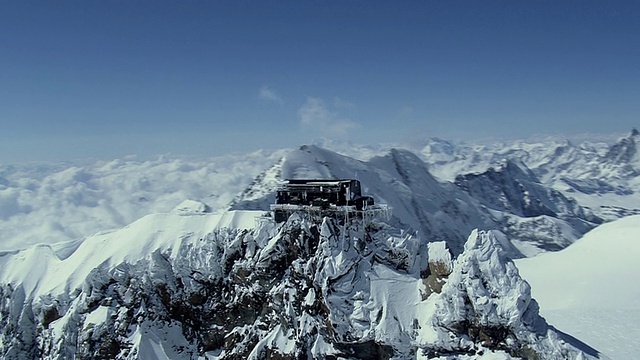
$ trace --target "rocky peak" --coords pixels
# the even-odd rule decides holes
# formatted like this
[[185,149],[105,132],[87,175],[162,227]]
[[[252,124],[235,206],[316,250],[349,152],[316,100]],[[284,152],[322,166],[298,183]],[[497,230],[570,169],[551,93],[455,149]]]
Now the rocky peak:
[[605,160],[606,159],[614,164],[628,164],[632,162],[636,156],[637,150],[636,142],[639,140],[639,136],[640,134],[637,129],[634,128],[631,133],[629,137],[624,137],[614,144],[610,146],[605,156]]
[[430,355],[442,356],[463,354],[479,357],[488,350],[506,353],[516,358],[531,359],[578,358],[597,357],[599,353],[586,345],[556,332],[539,314],[538,304],[531,296],[529,284],[521,278],[514,263],[505,257],[498,240],[493,233],[475,230],[469,237],[464,251],[454,262],[452,272],[449,276],[440,294],[434,296],[436,307],[433,323],[440,335],[440,339],[455,338],[463,341],[439,343],[439,348],[430,350]]
[[486,173],[462,175],[457,177],[455,184],[470,194],[488,207],[497,210],[501,210],[524,217],[534,217],[544,215],[559,218],[574,217],[599,224],[601,220],[594,216],[586,213],[573,199],[568,198],[558,191],[542,185],[534,174],[524,164],[515,162],[511,160],[506,160],[501,165],[489,169]]
[[[511,160],[505,160],[503,163],[480,174],[459,175],[456,179],[455,184],[492,209],[507,211],[520,216],[527,217],[546,215],[557,217],[557,213],[548,198],[547,189],[543,187],[533,173],[523,164],[517,164]],[[554,195],[559,197],[562,195],[554,193]]]

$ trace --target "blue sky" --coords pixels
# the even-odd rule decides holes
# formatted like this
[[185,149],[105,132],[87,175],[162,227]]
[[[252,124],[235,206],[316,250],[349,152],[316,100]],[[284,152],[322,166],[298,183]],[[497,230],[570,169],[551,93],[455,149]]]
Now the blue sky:
[[324,136],[358,142],[411,141],[430,136],[467,140],[480,137],[523,138],[535,134],[556,134],[628,132],[640,122],[640,3],[633,1],[150,1],[6,1],[0,2],[0,161],[43,160],[167,153],[211,155],[257,149],[299,145]]

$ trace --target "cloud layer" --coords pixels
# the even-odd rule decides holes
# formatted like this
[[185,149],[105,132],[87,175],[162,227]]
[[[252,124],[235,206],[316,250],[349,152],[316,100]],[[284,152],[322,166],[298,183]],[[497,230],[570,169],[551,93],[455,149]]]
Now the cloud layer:
[[124,159],[81,165],[73,164],[0,166],[0,250],[9,250],[23,248],[36,243],[52,243],[84,237],[100,231],[123,227],[146,214],[169,211],[186,199],[200,200],[215,209],[223,208],[264,169],[274,163],[282,156],[284,152],[268,153],[260,151],[254,153],[197,160],[161,157],[151,161],[140,161]]

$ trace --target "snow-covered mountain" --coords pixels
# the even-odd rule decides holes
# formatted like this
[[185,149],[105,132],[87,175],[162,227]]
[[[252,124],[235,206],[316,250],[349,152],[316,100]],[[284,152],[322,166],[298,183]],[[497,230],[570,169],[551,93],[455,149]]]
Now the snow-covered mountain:
[[602,221],[559,192],[541,185],[533,173],[508,162],[502,167],[484,174],[459,177],[455,183],[441,182],[431,175],[426,165],[418,156],[407,150],[391,149],[385,156],[375,156],[367,161],[361,161],[315,146],[304,146],[299,149],[290,151],[280,162],[260,175],[232,204],[231,209],[257,209],[268,210],[270,204],[274,203],[276,190],[283,179],[324,178],[358,178],[367,193],[373,196],[377,203],[387,204],[394,210],[390,224],[406,231],[417,231],[420,237],[426,241],[446,241],[455,255],[461,253],[466,236],[475,228],[501,230],[512,242],[502,244],[512,257],[528,256],[541,251],[556,250],[567,246]]
[[[501,214],[496,228],[502,229],[507,236],[517,242],[517,246],[525,255],[532,255],[529,251],[552,251],[561,249],[569,245],[584,233],[603,221],[583,208],[572,198],[568,198],[558,191],[541,184],[533,172],[522,163],[517,164],[512,160],[505,160],[497,166],[489,168],[485,173],[461,175],[456,177],[455,184],[476,199],[486,208]],[[564,232],[571,232],[560,236]]]
[[570,141],[553,139],[533,142],[517,141],[510,143],[496,143],[485,145],[474,145],[454,143],[439,139],[429,139],[416,151],[428,165],[431,172],[438,178],[453,182],[457,176],[478,173],[485,173],[489,168],[498,166],[508,160],[523,164],[530,169],[543,185],[556,189],[569,197],[575,198],[580,205],[591,209],[596,215],[608,221],[634,214],[640,213],[640,153],[637,148],[640,144],[640,133],[635,128],[630,134],[611,142],[593,141],[587,140],[578,144]]
[[[520,278],[513,262],[505,257],[493,233],[473,231],[455,262],[443,243],[431,243],[426,252],[415,251],[421,246],[419,238],[408,235],[397,238],[387,224],[374,221],[366,224],[356,218],[346,223],[294,214],[286,223],[276,225],[261,212],[238,211],[213,214],[200,202],[186,202],[170,213],[147,216],[120,230],[91,236],[71,249],[56,249],[44,245],[0,255],[1,292],[0,301],[0,358],[19,359],[117,358],[128,359],[249,359],[282,358],[425,359],[597,358],[598,352],[549,326],[539,315],[537,302],[531,298],[529,285]],[[425,269],[421,258],[428,259]]]
[[[616,359],[634,357],[634,349],[621,353],[609,349],[618,342],[583,331],[597,322],[606,325],[614,338],[617,325],[631,328],[640,315],[638,309],[601,298],[602,292],[633,304],[638,295],[633,280],[616,274],[634,274],[634,216],[605,225],[597,225],[640,211],[640,156],[637,150],[640,134],[636,131],[612,143],[574,143],[566,141],[480,145],[456,144],[442,140],[429,140],[415,151],[392,147],[368,147],[344,148],[342,154],[317,146],[201,161],[165,158],[144,162],[125,160],[86,165],[42,167],[0,165],[0,239],[5,250],[0,253],[0,358],[243,359],[247,358],[466,359],[563,359],[608,358],[573,337],[582,339]],[[313,218],[303,213],[294,214],[286,223],[275,224],[267,211],[282,180],[290,178],[358,178],[366,194],[392,207],[392,218],[364,223],[362,219]],[[538,306],[511,259],[567,248],[560,252],[520,261],[546,316],[567,336],[538,315]],[[588,307],[571,296],[573,289],[592,301]],[[626,331],[622,337],[634,348],[633,333]],[[189,196],[202,201],[184,201],[167,214],[167,210]],[[606,303],[613,304],[615,313],[606,312]],[[584,291],[598,288],[601,295]],[[599,226],[573,245],[584,233]]]
[[[131,157],[120,159],[47,164],[0,164],[0,250],[14,250],[38,243],[53,243],[83,238],[96,232],[120,228],[149,213],[167,212],[186,198],[199,199],[215,209],[224,208],[262,172],[276,163],[290,150],[285,149],[271,152],[267,151],[195,159],[175,156],[164,156],[148,160]],[[610,147],[615,150],[611,152],[609,158],[621,160],[626,159],[612,154],[628,152],[638,143],[636,135],[622,137],[621,146],[614,146],[617,140],[585,138],[571,141],[548,139],[483,144],[467,144],[439,139],[428,139],[421,143],[361,145],[329,141],[322,142],[324,147],[365,162],[376,156],[385,157],[392,148],[410,150],[425,162],[430,173],[441,181],[455,182],[456,176],[485,172],[509,159],[530,168],[543,185],[556,189],[607,221],[640,212],[640,178],[636,176],[622,177],[618,174],[632,174],[621,164],[606,159]],[[638,172],[636,151],[635,157],[627,157],[635,172]]]
[[281,163],[266,171],[265,174],[278,174],[278,176],[261,176],[250,188],[254,193],[264,189],[259,197],[250,197],[242,196],[234,202],[231,209],[258,209],[269,210],[269,204],[274,203],[276,187],[285,179],[332,178],[358,178],[361,182],[365,193],[369,194],[375,198],[376,203],[388,204],[393,210],[393,217],[390,222],[394,226],[409,231],[418,231],[421,237],[437,241],[447,240],[455,254],[460,253],[465,239],[475,226],[489,225],[490,221],[488,216],[478,211],[476,207],[467,205],[472,199],[454,186],[440,183],[429,174],[424,163],[415,155],[405,150],[392,150],[385,156],[373,158],[366,163],[316,146],[304,146],[288,153]]

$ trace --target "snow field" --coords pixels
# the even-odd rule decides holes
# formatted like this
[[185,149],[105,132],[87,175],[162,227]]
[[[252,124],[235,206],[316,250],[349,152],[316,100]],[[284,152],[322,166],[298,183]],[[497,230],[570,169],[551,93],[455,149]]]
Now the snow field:
[[532,285],[532,294],[539,302],[542,314],[551,324],[596,348],[612,359],[619,360],[637,358],[640,344],[640,288],[637,277],[640,272],[640,216],[632,216],[602,225],[588,233],[571,246],[559,252],[542,254],[533,258],[516,260],[521,275]]

